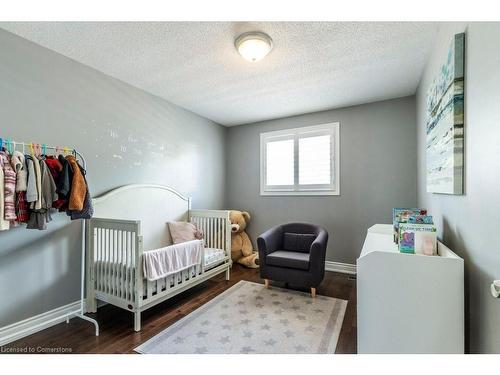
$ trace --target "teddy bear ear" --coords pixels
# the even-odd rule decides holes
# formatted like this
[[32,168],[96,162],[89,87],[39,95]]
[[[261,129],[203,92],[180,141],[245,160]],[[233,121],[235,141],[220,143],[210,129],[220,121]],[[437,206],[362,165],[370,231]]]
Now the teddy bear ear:
[[249,222],[251,218],[251,217],[249,213],[245,211],[244,212],[243,210],[242,215],[245,219],[246,222]]

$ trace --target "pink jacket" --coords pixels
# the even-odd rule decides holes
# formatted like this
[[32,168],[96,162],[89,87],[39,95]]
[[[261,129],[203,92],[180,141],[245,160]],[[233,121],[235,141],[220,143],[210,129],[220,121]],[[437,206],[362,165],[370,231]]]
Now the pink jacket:
[[4,220],[16,220],[15,207],[15,197],[16,177],[16,173],[12,167],[10,161],[10,157],[6,151],[0,151],[0,164],[3,170],[4,178]]

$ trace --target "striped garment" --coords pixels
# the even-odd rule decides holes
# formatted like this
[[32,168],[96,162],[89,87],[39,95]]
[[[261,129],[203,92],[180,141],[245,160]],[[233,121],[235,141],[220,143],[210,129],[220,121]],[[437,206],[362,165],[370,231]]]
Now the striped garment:
[[4,220],[16,220],[15,205],[15,197],[16,177],[16,173],[12,167],[10,161],[10,157],[6,151],[0,151],[0,164],[3,168],[4,180]]
[[24,191],[16,193],[16,210],[17,222],[22,223],[27,223],[29,219],[29,215],[28,204],[26,200],[26,193],[27,192]]

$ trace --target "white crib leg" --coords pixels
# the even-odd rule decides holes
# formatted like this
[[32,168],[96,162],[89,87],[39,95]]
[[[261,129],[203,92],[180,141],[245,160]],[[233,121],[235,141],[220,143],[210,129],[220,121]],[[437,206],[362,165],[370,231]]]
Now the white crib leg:
[[138,332],[141,330],[141,313],[142,312],[138,311],[134,313],[134,329],[137,333]]
[[225,280],[228,281],[230,280],[230,269],[229,267],[226,271],[225,276]]

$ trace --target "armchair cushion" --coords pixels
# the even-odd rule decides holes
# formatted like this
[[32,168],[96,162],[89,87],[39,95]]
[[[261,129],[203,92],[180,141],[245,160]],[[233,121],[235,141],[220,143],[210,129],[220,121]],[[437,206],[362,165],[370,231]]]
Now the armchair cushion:
[[304,270],[309,270],[309,260],[310,254],[303,252],[280,250],[271,253],[266,256],[265,261],[267,265],[289,268]]
[[283,236],[283,246],[284,250],[291,251],[309,253],[312,244],[316,238],[316,234],[305,234],[293,233],[285,232]]

